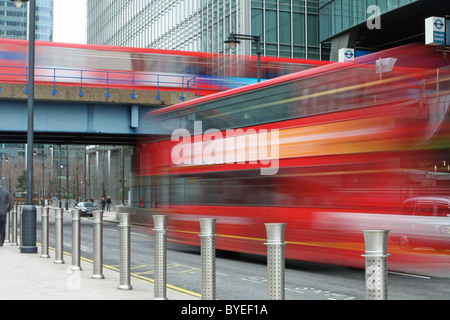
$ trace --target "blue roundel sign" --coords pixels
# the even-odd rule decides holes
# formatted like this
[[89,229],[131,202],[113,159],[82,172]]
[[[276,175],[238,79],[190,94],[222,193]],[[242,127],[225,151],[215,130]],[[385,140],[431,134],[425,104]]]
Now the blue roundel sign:
[[435,20],[434,25],[436,28],[437,29],[439,30],[443,28],[445,24],[444,23],[440,18],[439,18]]

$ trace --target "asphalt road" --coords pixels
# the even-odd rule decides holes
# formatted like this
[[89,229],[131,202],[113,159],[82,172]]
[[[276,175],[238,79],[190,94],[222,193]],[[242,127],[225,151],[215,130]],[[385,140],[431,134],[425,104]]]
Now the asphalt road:
[[[285,278],[285,300],[365,300],[365,275],[363,270],[307,262],[287,260]],[[222,300],[267,300],[267,272],[266,257],[216,250],[216,298]],[[201,265],[200,248],[168,242],[167,263],[167,282],[172,289],[182,291],[198,298],[201,296]],[[389,273],[388,282],[388,300],[448,300],[450,296],[450,277],[421,276],[413,274],[395,273]],[[131,275],[152,280],[154,275],[154,250],[153,231],[145,228],[131,227]],[[119,238],[119,228],[117,224],[104,222],[104,265],[118,270],[120,253]],[[93,224],[91,218],[82,218],[81,235],[81,256],[88,259],[92,259]],[[71,253],[71,220],[65,214],[64,225],[64,251]],[[53,213],[50,213],[50,228],[49,245],[54,248],[55,244]],[[40,240],[40,222],[38,228],[38,243]]]

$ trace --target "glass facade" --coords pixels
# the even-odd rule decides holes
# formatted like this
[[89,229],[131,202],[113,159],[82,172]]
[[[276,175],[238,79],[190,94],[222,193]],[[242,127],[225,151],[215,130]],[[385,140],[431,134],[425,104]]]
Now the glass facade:
[[[263,55],[267,56],[320,59],[319,28],[319,0],[155,0],[87,0],[88,14],[87,42],[93,44],[140,47],[220,53],[230,53],[224,42],[230,33],[261,35]],[[237,46],[237,54],[251,54],[251,44],[246,41]]]
[[[21,39],[27,39],[28,29],[27,19],[28,15],[28,3],[24,3],[21,8],[17,8],[11,0],[0,0],[0,37],[4,38]],[[49,41],[53,41],[53,0],[36,0],[36,40]]]
[[37,0],[36,5],[36,40],[47,41],[53,41],[53,0]]
[[292,58],[320,59],[319,28],[319,1],[267,0],[253,0],[251,9],[252,13],[252,33],[261,35],[263,43],[263,51],[265,55]]
[[27,5],[25,5],[20,8],[16,8],[12,1],[6,0],[2,0],[0,3],[0,37],[5,38],[22,39],[26,39],[27,35]]
[[162,48],[167,49],[190,50],[195,51],[200,49],[200,30],[199,26],[202,2],[198,0],[180,0],[168,1],[160,0],[156,1],[148,0],[87,0],[87,43],[117,46]]
[[323,42],[340,33],[352,27],[362,23],[365,23],[367,19],[373,16],[374,11],[368,10],[370,6],[374,5],[378,7],[381,14],[397,9],[405,5],[418,1],[419,0],[334,0],[330,1],[324,0],[320,0],[320,41]]

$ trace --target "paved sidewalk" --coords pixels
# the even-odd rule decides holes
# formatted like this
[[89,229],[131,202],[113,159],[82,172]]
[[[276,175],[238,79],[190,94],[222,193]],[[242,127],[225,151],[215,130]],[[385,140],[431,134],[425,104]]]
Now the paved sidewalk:
[[116,216],[116,212],[114,211],[109,212],[104,210],[103,217],[104,222],[112,222],[119,223],[119,221]]
[[[72,256],[64,255],[65,264],[54,264],[54,257],[55,252],[50,249],[50,258],[40,258],[40,245],[37,254],[21,254],[18,246],[13,246],[9,243],[4,243],[4,247],[0,247],[0,300],[150,300],[154,298],[154,287],[152,283],[131,277],[132,290],[119,290],[120,275],[118,271],[103,268],[104,279],[90,279],[93,272],[93,264],[82,259],[81,263],[82,271],[70,271]],[[196,300],[192,296],[167,288],[167,296],[168,300]],[[115,222],[115,213],[111,212],[105,215],[105,221]]]

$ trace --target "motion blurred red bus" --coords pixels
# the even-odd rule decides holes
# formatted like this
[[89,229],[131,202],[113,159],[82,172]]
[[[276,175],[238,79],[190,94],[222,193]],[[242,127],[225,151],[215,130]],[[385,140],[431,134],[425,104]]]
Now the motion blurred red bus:
[[[450,196],[450,125],[449,121],[450,75],[446,60],[432,49],[418,45],[410,45],[363,57],[351,63],[337,63],[315,68],[153,111],[148,117],[148,126],[160,136],[148,136],[141,141],[137,156],[137,181],[145,192],[142,198],[153,214],[168,214],[168,237],[171,241],[198,246],[199,217],[216,217],[217,248],[254,254],[266,254],[264,223],[286,223],[286,258],[357,267],[364,267],[364,243],[362,229],[391,229],[389,240],[390,268],[403,271],[420,272],[432,269],[447,272],[450,259],[450,218],[446,212],[415,216],[401,209],[408,199],[420,196]],[[384,68],[385,61],[394,62],[393,68]],[[244,143],[237,143],[238,136],[247,138]],[[263,168],[275,169],[264,175]],[[259,153],[261,145],[271,146]],[[252,137],[258,145],[251,145]]]

